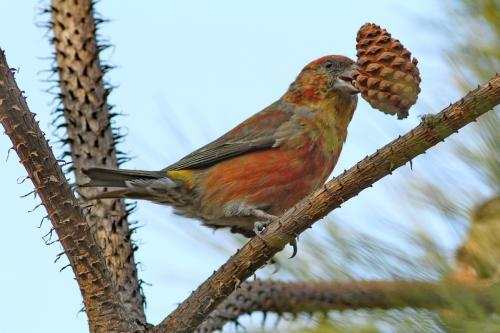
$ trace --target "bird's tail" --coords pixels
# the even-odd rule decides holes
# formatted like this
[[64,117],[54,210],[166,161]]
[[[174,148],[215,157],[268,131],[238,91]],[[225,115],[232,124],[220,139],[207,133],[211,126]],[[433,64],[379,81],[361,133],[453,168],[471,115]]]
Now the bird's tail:
[[87,183],[80,186],[82,187],[108,187],[119,188],[116,190],[102,192],[87,199],[118,198],[146,199],[156,201],[155,198],[159,192],[165,192],[178,186],[177,184],[168,177],[164,171],[149,171],[133,170],[117,169],[95,168],[89,168],[81,170],[91,180]]
[[159,171],[150,171],[134,170],[118,169],[96,168],[84,168],[82,171],[86,176],[90,178],[90,182],[89,182],[80,186],[85,187],[95,187],[99,186],[104,187],[127,187],[127,182],[141,179],[144,180],[150,179],[151,180],[158,179],[166,176],[165,172]]

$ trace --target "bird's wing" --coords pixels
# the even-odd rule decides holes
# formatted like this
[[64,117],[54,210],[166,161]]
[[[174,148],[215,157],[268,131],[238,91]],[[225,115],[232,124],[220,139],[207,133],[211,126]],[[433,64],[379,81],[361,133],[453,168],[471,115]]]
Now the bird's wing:
[[164,169],[165,170],[193,169],[206,167],[227,159],[252,151],[278,147],[288,133],[291,126],[288,121],[293,117],[294,113],[291,107],[279,102],[276,102],[248,119],[219,138],[191,153],[180,160]]

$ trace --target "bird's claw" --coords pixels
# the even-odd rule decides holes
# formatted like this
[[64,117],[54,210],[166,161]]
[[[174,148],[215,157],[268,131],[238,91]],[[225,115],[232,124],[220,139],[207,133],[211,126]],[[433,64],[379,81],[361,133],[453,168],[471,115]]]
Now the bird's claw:
[[[254,223],[254,227],[253,230],[256,236],[258,237],[265,242],[265,241],[262,236],[262,234],[266,231],[267,227],[271,222],[267,221],[258,221]],[[297,242],[297,238],[294,238],[293,240],[289,242],[289,245],[292,246],[292,250],[293,248],[292,255],[288,258],[290,259],[294,258],[296,255],[298,251]]]
[[298,248],[297,247],[297,238],[295,238],[289,243],[290,247],[291,245],[293,249],[292,255],[288,258],[290,259],[294,258],[296,256]]

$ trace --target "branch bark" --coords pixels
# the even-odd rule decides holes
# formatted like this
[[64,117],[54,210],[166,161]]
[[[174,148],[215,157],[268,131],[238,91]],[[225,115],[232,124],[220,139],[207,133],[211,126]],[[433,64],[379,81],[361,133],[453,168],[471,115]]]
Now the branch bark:
[[213,311],[197,329],[195,333],[209,333],[220,329],[228,322],[236,322],[241,315],[259,311],[264,313],[271,312],[280,315],[284,313],[298,314],[302,313],[325,312],[336,310],[376,309],[392,309],[408,307],[433,310],[446,308],[453,305],[453,300],[450,295],[460,294],[471,302],[475,301],[488,312],[494,312],[498,305],[498,286],[476,285],[446,281],[435,283],[416,281],[362,281],[341,283],[337,282],[292,282],[266,281],[262,280],[249,283],[244,283]]
[[326,184],[321,188],[286,212],[277,220],[271,223],[263,235],[251,239],[197,289],[152,331],[159,332],[193,332],[209,314],[219,304],[242,283],[286,245],[315,222],[366,188],[371,186],[377,181],[422,153],[499,104],[500,100],[500,76],[497,75],[484,85],[470,92],[462,99],[435,115],[425,116],[420,124],[411,131],[390,143],[370,156],[365,158],[350,169]]
[[35,119],[35,114],[30,112],[24,97],[18,88],[10,68],[7,64],[3,50],[0,50],[0,121],[11,140],[15,149],[48,213],[49,217],[68,258],[80,288],[85,306],[91,332],[127,332],[137,328],[135,324],[128,321],[125,311],[115,290],[101,250],[95,241],[90,229],[55,157]]
[[[63,107],[61,111],[64,115],[68,143],[70,147],[76,181],[79,185],[87,181],[81,171],[83,167],[96,167],[117,168],[117,159],[114,139],[110,123],[110,114],[107,99],[108,91],[105,87],[103,81],[104,72],[99,59],[99,48],[96,38],[96,25],[92,0],[53,0],[51,4],[52,27],[54,34],[52,41],[55,47],[55,54]],[[127,210],[122,200],[115,199],[93,201],[91,209],[85,211],[85,216],[88,223],[94,230],[97,241],[103,250],[107,266],[111,274],[113,282],[128,313],[141,322],[146,322],[143,306],[144,300],[137,277],[133,246],[131,242],[131,231],[127,222]],[[84,199],[95,194],[101,189],[89,188],[81,188],[80,193]]]

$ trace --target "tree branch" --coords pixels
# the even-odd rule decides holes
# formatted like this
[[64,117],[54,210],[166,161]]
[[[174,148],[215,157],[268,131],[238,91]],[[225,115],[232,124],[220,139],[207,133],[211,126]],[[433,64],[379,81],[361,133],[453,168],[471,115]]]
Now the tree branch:
[[424,308],[429,310],[446,308],[452,305],[453,299],[449,296],[459,294],[470,301],[474,300],[488,312],[494,312],[498,304],[498,286],[474,285],[449,281],[434,283],[415,281],[362,281],[341,283],[337,282],[283,282],[268,280],[260,280],[249,283],[244,283],[213,311],[197,329],[195,333],[209,333],[222,328],[226,322],[236,322],[241,315],[259,311],[264,313],[271,312],[280,315],[284,313],[298,314],[302,313],[325,312],[336,310],[374,309],[389,309],[409,307],[416,308]]
[[283,214],[279,219],[271,223],[263,235],[251,239],[181,304],[153,330],[157,332],[193,332],[214,308],[260,267],[268,261],[287,244],[318,220],[377,181],[422,153],[499,104],[500,100],[500,78],[498,74],[486,84],[470,92],[462,99],[435,115],[425,116],[420,124],[411,131],[390,143],[331,181]]
[[284,313],[297,314],[301,313],[326,312],[332,310],[353,310],[363,308],[393,309],[402,307],[423,308],[430,310],[437,309],[452,308],[463,299],[469,304],[478,304],[485,313],[498,313],[500,309],[499,259],[500,251],[498,239],[498,233],[500,226],[500,195],[487,200],[472,210],[467,238],[456,252],[457,267],[438,283],[419,281],[362,281],[342,283],[328,282],[283,282],[268,280],[259,280],[249,283],[244,283],[237,289],[209,315],[197,329],[195,333],[205,333],[219,330],[228,322],[238,323],[239,316],[260,311],[264,313],[271,312],[280,315]]
[[0,50],[0,120],[30,178],[34,184],[36,191],[47,211],[49,217],[68,258],[80,288],[88,317],[91,332],[126,332],[137,328],[135,324],[131,324],[126,317],[126,313],[115,291],[100,248],[95,241],[88,225],[55,157],[35,119],[35,114],[31,113],[21,92],[18,88],[10,68],[7,64],[3,50]]
[[[110,114],[107,99],[110,90],[105,88],[103,80],[104,71],[100,63],[99,52],[102,46],[97,44],[93,4],[93,0],[52,0],[50,8],[54,35],[52,41],[55,47],[56,69],[59,75],[60,97],[64,105],[60,111],[64,115],[67,138],[65,142],[69,144],[77,184],[86,183],[86,177],[81,173],[82,168],[100,166],[98,167],[117,168],[117,160],[114,135],[110,123]],[[113,282],[128,313],[141,322],[146,322],[143,306],[144,298],[140,290],[131,239],[131,231],[127,222],[127,210],[122,200],[117,199],[92,201],[93,205],[85,213],[86,220],[94,230],[97,241],[103,250],[107,266],[111,274]],[[102,190],[88,187],[78,190],[84,199]]]

